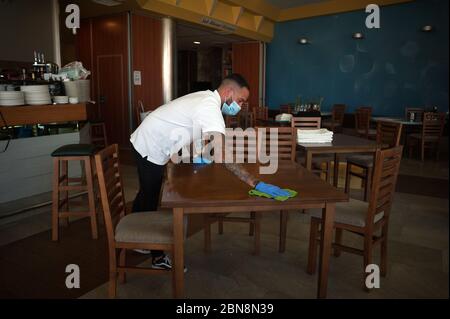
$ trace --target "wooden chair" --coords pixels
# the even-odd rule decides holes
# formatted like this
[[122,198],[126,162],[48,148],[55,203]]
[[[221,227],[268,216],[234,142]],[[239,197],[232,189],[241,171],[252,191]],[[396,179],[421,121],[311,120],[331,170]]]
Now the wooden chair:
[[292,113],[292,109],[291,105],[287,104],[283,104],[285,105],[280,105],[280,113],[292,114],[290,113]]
[[[236,217],[228,216],[229,214],[205,214],[204,225],[205,229],[204,248],[205,252],[209,252],[211,249],[211,223],[218,221],[219,234],[223,234],[223,222],[230,222],[249,223],[250,227],[249,232],[249,236],[254,236],[254,254],[259,256],[260,248],[260,237],[261,213],[251,212],[250,213],[249,217]],[[251,162],[256,163],[257,159],[257,140],[255,135],[254,138],[248,138],[248,135],[242,131],[227,131],[225,139],[225,154],[233,154],[233,162],[242,162],[247,163]]]
[[[297,131],[297,129],[293,127],[279,127],[278,130],[278,157],[279,163],[288,162],[295,162],[296,160]],[[279,244],[279,252],[285,252],[288,217],[288,211],[280,211],[280,221]],[[259,153],[263,149],[270,149],[270,144],[274,142],[270,140],[269,134],[266,134],[266,138],[263,140],[258,140],[258,147],[260,148]]]
[[428,112],[423,115],[422,133],[417,133],[409,134],[407,140],[407,144],[409,147],[409,157],[412,157],[413,147],[418,147],[420,151],[421,160],[424,161],[426,148],[430,149],[434,149],[436,153],[436,160],[439,160],[440,147],[440,142],[443,132],[445,121],[445,113],[438,113]]
[[[330,155],[318,155],[313,158],[313,164],[312,162],[314,168],[313,172],[321,174],[324,173],[325,175],[325,180],[330,181],[331,179],[331,163],[334,159],[334,157]],[[291,123],[292,127],[298,129],[321,129],[321,117],[293,117]],[[325,170],[322,170],[323,164],[327,164]],[[304,160],[299,160],[299,162],[304,163]]]
[[291,126],[298,129],[320,129],[321,127],[321,118],[319,117],[293,117],[291,122]]
[[237,115],[235,116],[225,115],[225,124],[227,128],[234,128],[239,127],[239,116]]
[[423,120],[423,116],[425,112],[423,108],[406,108],[405,111],[405,118],[408,122],[411,118],[411,114],[414,114],[414,120],[417,121],[421,121]]
[[267,121],[269,117],[268,116],[268,107],[254,107],[253,110],[254,127],[258,125],[258,121],[262,120],[263,121]]
[[[380,273],[382,277],[386,276],[387,270],[387,257],[388,227],[390,214],[402,153],[403,146],[397,146],[397,147],[384,150],[378,150],[376,153],[371,195],[369,203],[356,200],[350,200],[350,203],[340,203],[336,205],[334,228],[336,229],[335,240],[333,244],[334,254],[337,258],[342,251],[358,254],[363,256],[364,262],[364,279],[366,275],[365,270],[368,265],[373,263],[373,249],[376,244],[380,244],[381,248],[381,254]],[[322,223],[322,211],[318,210],[310,210],[311,218],[309,250],[307,273],[314,274],[316,269],[317,249],[320,242],[320,234]],[[346,246],[342,244],[343,230],[362,236],[364,241],[363,249],[357,249],[353,247]]]
[[323,121],[322,123],[322,127],[326,128],[334,132],[341,131],[342,131],[345,113],[346,105],[344,104],[335,104],[332,109],[332,114],[331,121]]
[[169,274],[173,271],[150,269],[152,268],[132,267],[126,265],[126,254],[127,250],[138,249],[173,251],[172,228],[172,214],[169,212],[148,212],[127,214],[122,180],[120,172],[119,161],[118,145],[114,144],[104,149],[95,155],[95,161],[98,172],[98,176],[108,242],[109,258],[109,298],[116,298],[117,276],[122,284],[126,281],[126,272],[136,272],[152,274]]
[[103,148],[107,146],[108,146],[108,144],[107,133],[105,124],[102,120],[97,122],[93,121],[94,122],[90,122],[90,132],[91,144],[95,145],[99,148]]
[[372,112],[370,107],[361,107],[356,110],[355,115],[355,124],[356,134],[361,137],[368,139],[372,139],[376,137],[376,130],[370,128],[371,112],[372,114]]
[[[345,187],[345,192],[349,194],[351,176],[356,176],[362,179],[364,186],[364,201],[367,201],[370,190],[370,187],[373,170],[373,162],[374,158],[373,155],[356,155],[347,157],[347,163]],[[386,122],[380,121],[377,125],[377,143],[381,145],[383,144],[390,148],[395,147],[400,145],[400,141],[402,129],[402,124],[385,121]],[[363,173],[354,172],[352,169],[354,166],[363,170]]]

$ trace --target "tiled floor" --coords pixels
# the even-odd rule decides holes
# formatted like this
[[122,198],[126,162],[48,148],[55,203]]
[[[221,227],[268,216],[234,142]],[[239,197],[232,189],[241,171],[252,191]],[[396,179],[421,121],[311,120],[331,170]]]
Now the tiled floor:
[[[278,240],[279,214],[275,212],[265,214],[263,219],[261,256],[256,257],[251,254],[252,238],[248,236],[248,226],[240,224],[225,224],[225,235],[218,235],[215,226],[213,233],[213,249],[211,254],[203,253],[203,232],[197,233],[186,241],[186,264],[189,269],[185,281],[186,297],[191,298],[315,298],[316,293],[317,275],[312,276],[305,273],[309,235],[309,220],[306,215],[296,212],[291,212],[288,228],[287,250],[283,255],[278,253]],[[332,258],[330,268],[328,296],[332,298],[448,298],[448,249],[449,231],[448,198],[412,194],[407,190],[396,194],[390,222],[389,238],[389,268],[387,277],[381,279],[381,288],[368,293],[362,289],[362,257],[344,253],[338,258]],[[171,276],[150,276],[130,274],[126,285],[119,285],[118,298],[171,298]],[[14,243],[18,240],[48,230],[50,225],[49,207],[44,207],[27,214],[32,215],[0,226],[0,246]],[[403,160],[400,174],[448,180],[448,161],[422,163],[415,160]],[[136,168],[125,164],[122,169],[127,200],[132,200],[137,190]],[[82,298],[107,298],[107,284],[91,288]],[[347,233],[344,239],[346,243],[360,244],[359,238]],[[48,297],[45,287],[41,288],[43,298]],[[360,191],[353,191],[351,196],[360,197]],[[105,267],[103,262],[92,267]],[[376,261],[380,252],[376,249]]]

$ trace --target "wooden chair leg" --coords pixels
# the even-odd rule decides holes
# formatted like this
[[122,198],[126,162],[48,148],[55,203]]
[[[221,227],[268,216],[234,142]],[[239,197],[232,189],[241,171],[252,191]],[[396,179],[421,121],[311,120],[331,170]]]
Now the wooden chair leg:
[[286,211],[280,211],[280,224],[279,243],[279,252],[281,253],[285,252],[286,242],[287,230],[288,212]]
[[58,241],[59,237],[59,190],[60,168],[60,164],[59,159],[55,157],[53,160],[53,181],[52,204],[52,241]]
[[255,212],[251,213],[254,214],[254,255],[259,256],[260,254],[260,244],[261,224],[261,213],[253,213]]
[[309,245],[308,258],[307,273],[311,274],[312,275],[314,274],[316,270],[317,254],[317,244],[318,240],[319,224],[320,224],[318,220],[314,218],[311,219],[310,232],[310,238]]
[[380,274],[382,277],[386,277],[387,273],[387,254],[388,228],[387,221],[386,223],[382,228],[382,234],[381,251]]
[[[341,245],[342,245],[343,231],[341,228],[336,228],[335,237],[335,243]],[[341,254],[341,249],[339,248],[334,248],[334,255],[335,257],[339,257]]]
[[[68,186],[69,185],[68,180],[68,161],[63,160],[62,162],[61,160],[62,175],[66,177],[65,178],[62,185],[64,186]],[[63,200],[64,202],[65,200],[64,211],[68,212],[69,210],[69,190],[68,192],[67,190],[63,192]],[[66,227],[70,226],[69,225],[69,217],[63,219],[64,225]]]
[[218,223],[218,232],[221,236],[223,233],[223,221],[219,216]]
[[114,267],[110,267],[109,281],[108,290],[109,298],[114,299],[112,298],[116,298],[117,282],[117,271],[115,265]]
[[367,201],[369,200],[371,184],[372,168],[366,168],[365,171],[366,171],[365,182],[364,197],[364,201],[368,202]]
[[[249,226],[249,236],[253,236],[255,232],[254,225],[255,227],[254,223],[250,223]],[[255,212],[251,212],[250,214],[250,218],[253,220],[255,220]]]
[[205,215],[204,218],[204,249],[205,253],[209,253],[211,250],[211,225],[210,220],[208,215]]
[[[125,267],[126,265],[126,249],[121,249],[119,259],[119,266],[121,267]],[[126,272],[123,270],[119,270],[119,282],[122,284],[126,283]]]
[[331,174],[332,172],[331,167],[332,169],[331,162],[327,162],[326,173],[327,177],[326,179],[329,184],[333,183],[332,182],[332,174]]
[[367,276],[366,269],[368,265],[372,264],[372,247],[373,249],[372,239],[367,235],[365,235],[364,244],[364,251],[363,255],[364,259],[364,270],[363,268],[364,287],[366,291],[370,291],[370,290],[366,285],[366,278]]
[[436,161],[439,161],[440,155],[440,148],[439,143],[436,143]]
[[345,193],[349,194],[350,188],[351,176],[350,172],[351,170],[351,166],[353,166],[349,163],[347,163],[346,173],[345,184]]
[[421,161],[423,162],[425,158],[425,146],[423,142],[422,141],[421,147],[421,151],[420,149],[421,153]]
[[98,234],[97,219],[94,190],[93,183],[92,170],[91,163],[91,159],[90,157],[86,157],[84,161],[85,162],[86,174],[86,179],[88,196],[89,208],[91,224],[91,230],[93,239],[98,239]]

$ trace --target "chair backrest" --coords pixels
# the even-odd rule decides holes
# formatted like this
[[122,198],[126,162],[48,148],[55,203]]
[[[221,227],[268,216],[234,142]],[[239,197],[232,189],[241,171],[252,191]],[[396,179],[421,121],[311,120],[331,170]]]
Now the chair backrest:
[[335,104],[332,109],[332,119],[333,123],[340,124],[338,125],[343,125],[345,112],[346,106],[345,104]]
[[[265,128],[266,130],[265,138],[261,139],[262,137],[258,132],[258,153],[263,152],[265,149],[266,155],[270,148],[271,143],[275,143],[270,138],[270,129],[277,129],[278,140],[278,157],[279,161],[286,161],[295,162],[296,160],[297,131],[297,129],[293,127],[278,127],[274,128]],[[264,147],[264,149],[261,148]]]
[[235,116],[225,115],[225,124],[227,128],[231,128],[238,127],[239,125],[239,116],[237,115]]
[[364,108],[358,108],[355,113],[355,127],[357,131],[364,131],[368,136],[368,131],[370,126],[371,110],[363,107]]
[[426,112],[423,114],[422,135],[422,141],[424,142],[426,138],[432,137],[437,139],[439,141],[442,136],[444,128],[445,122],[445,113]]
[[411,107],[405,109],[405,119],[409,121],[411,117],[411,114],[414,114],[414,120],[418,121],[422,121],[423,119],[424,109],[422,108],[411,108]]
[[292,110],[291,106],[288,104],[283,104],[285,105],[280,105],[280,113],[284,113],[291,114]]
[[366,228],[373,229],[376,214],[384,212],[383,219],[387,220],[389,216],[394,194],[403,150],[403,146],[397,146],[397,147],[381,150],[377,150],[375,158],[375,162],[373,174],[371,194],[369,202],[369,207],[366,222]]
[[[227,130],[225,136],[225,156],[233,156],[233,162],[256,163],[257,161],[257,134],[249,134],[249,132],[245,132],[242,130]],[[231,159],[226,158],[227,161]]]
[[402,128],[402,123],[397,123],[386,121],[380,121],[377,125],[377,144],[386,144],[390,148],[395,147],[400,145],[400,141]]
[[291,121],[291,126],[295,128],[308,129],[320,129],[321,127],[321,118],[319,117],[293,117]]
[[119,157],[118,146],[117,144],[113,144],[98,152],[95,156],[95,161],[99,183],[100,193],[105,223],[110,251],[114,245],[115,238],[114,233],[116,226],[121,218],[125,216],[126,212],[126,206],[121,175],[119,165]]
[[255,122],[257,120],[268,120],[268,107],[254,107],[253,110],[254,118]]

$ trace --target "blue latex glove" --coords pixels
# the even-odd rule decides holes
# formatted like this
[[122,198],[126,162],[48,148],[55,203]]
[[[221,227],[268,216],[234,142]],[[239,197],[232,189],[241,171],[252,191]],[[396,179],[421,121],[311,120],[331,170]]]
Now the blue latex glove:
[[259,182],[255,187],[256,190],[261,192],[265,193],[274,197],[283,196],[287,196],[291,195],[286,191],[282,189],[277,186],[272,185],[261,182]]
[[213,162],[205,158],[201,157],[196,157],[194,158],[193,159],[193,163],[196,164],[210,164]]

